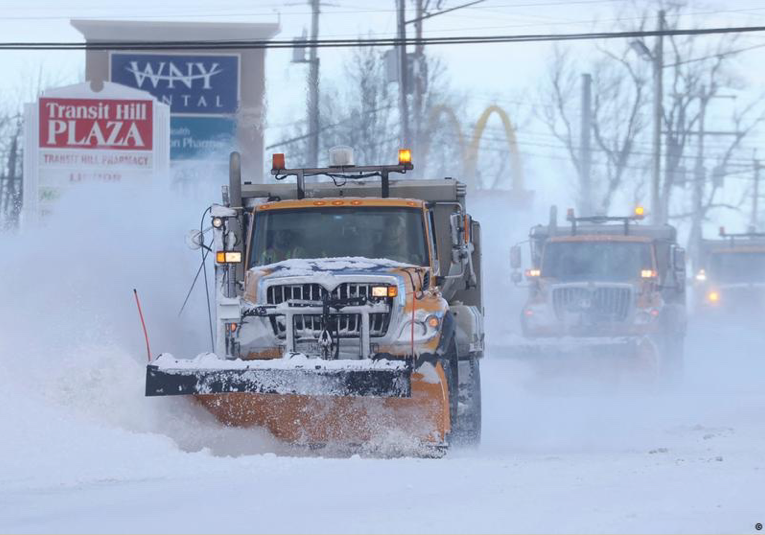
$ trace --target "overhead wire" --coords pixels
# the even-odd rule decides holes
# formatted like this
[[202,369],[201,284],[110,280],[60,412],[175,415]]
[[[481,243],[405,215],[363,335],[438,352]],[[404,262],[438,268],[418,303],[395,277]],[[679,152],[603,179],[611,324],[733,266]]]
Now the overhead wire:
[[740,27],[714,27],[708,28],[598,32],[547,34],[515,34],[484,36],[471,35],[455,36],[391,38],[373,38],[266,40],[261,39],[247,40],[238,39],[224,40],[169,40],[163,41],[141,40],[96,41],[84,42],[0,42],[0,50],[173,50],[196,49],[212,50],[221,49],[342,48],[418,45],[428,46],[445,45],[488,44],[624,39],[631,39],[661,36],[741,34],[765,32],[765,26],[742,26]]

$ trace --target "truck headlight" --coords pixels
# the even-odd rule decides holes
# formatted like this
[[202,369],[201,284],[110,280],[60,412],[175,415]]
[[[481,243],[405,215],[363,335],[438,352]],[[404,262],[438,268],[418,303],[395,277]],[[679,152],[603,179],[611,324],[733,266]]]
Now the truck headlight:
[[389,297],[396,297],[398,288],[395,286],[373,286],[371,290],[372,294],[372,297],[382,298]]

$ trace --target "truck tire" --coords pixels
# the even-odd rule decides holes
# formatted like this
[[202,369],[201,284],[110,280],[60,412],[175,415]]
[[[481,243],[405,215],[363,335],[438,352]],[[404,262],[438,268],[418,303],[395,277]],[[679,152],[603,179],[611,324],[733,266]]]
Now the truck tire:
[[458,402],[457,413],[452,430],[454,442],[459,445],[470,446],[479,446],[481,438],[482,417],[481,398],[480,359],[472,355],[470,358],[460,361],[459,385],[457,398]]

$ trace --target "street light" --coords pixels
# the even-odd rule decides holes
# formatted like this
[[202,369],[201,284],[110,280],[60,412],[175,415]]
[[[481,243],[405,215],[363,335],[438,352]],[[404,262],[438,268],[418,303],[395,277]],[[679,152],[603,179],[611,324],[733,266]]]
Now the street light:
[[632,40],[629,44],[632,49],[647,61],[654,61],[653,55],[649,49],[642,40]]

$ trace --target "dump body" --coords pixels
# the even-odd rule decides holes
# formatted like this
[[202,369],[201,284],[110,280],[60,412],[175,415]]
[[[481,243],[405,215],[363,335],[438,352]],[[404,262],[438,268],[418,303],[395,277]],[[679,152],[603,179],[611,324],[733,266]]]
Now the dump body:
[[[465,186],[454,180],[389,181],[389,196],[383,198],[380,182],[312,183],[300,190],[289,184],[257,185],[232,183],[222,205],[212,207],[215,252],[225,261],[216,264],[216,353],[190,361],[164,356],[152,363],[147,371],[147,395],[193,395],[220,420],[231,425],[263,425],[281,439],[308,444],[334,442],[355,444],[384,441],[387,436],[403,436],[425,446],[444,447],[457,423],[457,400],[465,397],[459,385],[479,386],[477,360],[482,356],[484,344],[481,292],[480,225],[465,212]],[[230,204],[240,197],[241,207]]]

